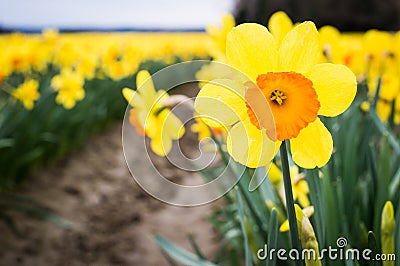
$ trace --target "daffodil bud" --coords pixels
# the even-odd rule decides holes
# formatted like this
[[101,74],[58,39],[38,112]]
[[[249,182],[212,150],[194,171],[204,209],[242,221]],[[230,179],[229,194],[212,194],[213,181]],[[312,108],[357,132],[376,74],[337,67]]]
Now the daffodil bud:
[[[307,217],[307,218],[311,217],[314,213],[314,208],[313,206],[309,206],[303,209],[297,204],[295,204],[296,217],[298,230],[299,235],[301,235],[302,221],[303,217]],[[290,227],[289,226],[289,222],[290,221],[286,220],[281,224],[280,229],[280,231],[283,232],[289,231]]]
[[[395,228],[394,209],[392,203],[389,201],[387,201],[383,209],[381,219],[381,239],[382,253],[385,254],[394,254],[394,250],[395,240],[394,238]],[[383,261],[383,265],[385,266],[394,265],[394,261]]]
[[318,266],[322,265],[321,263],[319,251],[319,245],[315,235],[314,229],[313,229],[312,225],[309,220],[306,216],[303,216],[302,220],[301,221],[301,232],[300,237],[302,248],[303,248],[304,258],[306,266]]

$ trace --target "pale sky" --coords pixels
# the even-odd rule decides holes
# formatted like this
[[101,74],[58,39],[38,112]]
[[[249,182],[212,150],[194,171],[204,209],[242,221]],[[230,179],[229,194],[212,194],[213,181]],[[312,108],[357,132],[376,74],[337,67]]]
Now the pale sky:
[[0,9],[0,26],[11,28],[28,28],[33,29],[53,27],[58,28],[78,28],[83,27],[90,28],[94,27],[103,28],[132,28],[159,29],[168,28],[179,29],[190,28],[203,29],[207,24],[212,23],[218,25],[223,14],[230,12],[234,9],[235,0],[113,0],[5,0],[1,0]]

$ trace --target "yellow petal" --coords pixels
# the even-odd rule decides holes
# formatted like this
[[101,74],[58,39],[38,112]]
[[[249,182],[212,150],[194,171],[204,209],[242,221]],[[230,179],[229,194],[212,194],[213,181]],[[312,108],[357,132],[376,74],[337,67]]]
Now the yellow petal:
[[318,117],[314,122],[310,123],[306,128],[302,129],[297,137],[290,140],[291,151],[294,162],[301,167],[306,168],[310,168],[321,167],[325,165],[329,160],[332,153],[333,147],[333,143],[332,138],[330,133],[319,119]]
[[[171,112],[167,109],[161,111],[157,116],[153,115],[149,115],[146,119],[145,128],[146,133],[151,139],[151,148],[153,152],[160,156],[164,156],[169,153],[172,147],[172,142],[174,139],[178,139],[182,137],[185,131],[185,129],[181,121]],[[140,113],[145,115],[145,112]]]
[[182,123],[179,119],[179,118],[175,116],[172,112],[166,109],[165,108],[158,116],[159,126],[162,125],[162,132],[167,136],[172,139],[178,139],[182,137],[185,131],[185,129]]
[[255,81],[258,75],[263,73],[275,71],[277,66],[278,58],[276,41],[267,28],[261,25],[253,23],[247,23],[234,27],[227,36],[226,47],[226,55],[229,64],[235,67],[243,72],[247,75],[254,81]]
[[228,133],[227,140],[227,146],[228,152],[232,157],[236,161],[242,164],[252,168],[268,165],[273,158],[275,154],[275,147],[276,143],[270,140],[267,136],[265,130],[258,130],[248,119],[238,123],[234,125]]
[[218,36],[219,32],[218,28],[216,26],[209,24],[211,25],[207,25],[206,28],[206,33],[211,36]]
[[286,220],[281,224],[280,228],[280,232],[285,232],[289,231],[290,227],[289,226],[289,222],[290,221]]
[[378,100],[377,102],[376,111],[378,115],[383,122],[387,122],[389,118],[392,111],[392,102],[388,102],[383,100]]
[[145,111],[143,111],[138,113],[138,121],[143,127],[147,136],[151,137],[149,138],[154,138],[158,133],[160,131],[159,128],[160,127],[159,124],[157,117]]
[[313,22],[305,22],[298,25],[287,34],[282,41],[281,46],[279,50],[280,60],[282,71],[294,71],[300,73],[305,73],[310,70],[312,66],[316,64],[319,58],[320,54],[318,32]]
[[136,84],[137,88],[141,87],[147,80],[151,78],[151,77],[150,73],[146,70],[142,70],[138,72],[136,78]]
[[133,90],[128,88],[124,88],[122,91],[122,93],[127,102],[131,105],[131,106],[143,109],[144,107],[144,102],[142,98],[137,92]]
[[270,180],[273,184],[279,184],[281,182],[282,178],[282,174],[280,170],[276,165],[277,164],[272,163],[270,167],[268,172],[268,176]]
[[244,86],[232,80],[224,79],[214,80],[203,86],[195,100],[195,109],[201,119],[207,124],[212,127],[229,126],[238,121],[247,117],[247,109],[244,97]]
[[321,44],[332,43],[332,42],[335,43],[339,42],[341,36],[340,35],[340,31],[336,28],[332,26],[327,25],[322,27],[317,31],[319,31]]
[[[305,215],[302,210],[298,204],[294,204],[296,215],[296,219],[299,232],[300,230],[301,232],[301,222],[302,220]],[[284,232],[289,231],[290,227],[289,222],[288,220],[285,220],[280,227],[280,232]]]
[[146,105],[149,109],[153,106],[155,102],[156,94],[153,82],[151,78],[150,73],[146,70],[143,70],[139,71],[136,77],[136,80],[137,90],[139,93],[143,98]]
[[293,24],[291,20],[285,12],[279,11],[278,11],[271,16],[268,23],[268,28],[279,44],[280,44],[286,34],[293,28]]
[[170,151],[172,147],[172,141],[167,135],[162,133],[162,131],[159,131],[159,133],[155,135],[155,136],[151,141],[151,148],[153,152],[160,156],[164,156],[168,154]]
[[319,112],[320,115],[329,116],[336,116],[344,112],[351,104],[357,92],[357,84],[355,75],[350,69],[343,65],[332,64],[328,63],[316,64],[306,76],[313,82],[313,86],[317,93],[319,101],[321,105]]
[[166,91],[162,90],[157,90],[157,91],[153,97],[151,109],[149,109],[149,112],[153,112],[160,108],[165,107],[165,105],[164,104],[169,97],[169,95]]
[[233,16],[234,15],[229,14],[225,14],[222,18],[222,28],[225,29],[229,29],[229,30],[233,28],[235,25],[235,20]]

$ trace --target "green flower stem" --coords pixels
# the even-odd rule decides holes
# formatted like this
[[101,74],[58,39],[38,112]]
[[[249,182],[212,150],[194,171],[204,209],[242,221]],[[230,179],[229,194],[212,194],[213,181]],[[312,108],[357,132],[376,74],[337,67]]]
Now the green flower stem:
[[242,180],[239,180],[238,185],[239,189],[244,197],[245,201],[246,201],[249,208],[258,226],[260,231],[264,238],[267,236],[267,232],[264,230],[263,223],[256,211],[256,208],[253,206],[254,204],[249,197],[247,193],[246,188],[241,181]]
[[382,79],[380,75],[377,80],[377,84],[375,93],[372,105],[372,109],[375,110],[376,108],[377,103],[379,99],[380,92],[382,81]]
[[[286,140],[281,143],[280,149],[280,155],[282,164],[282,168],[284,185],[286,202],[287,214],[289,223],[292,248],[298,250],[299,254],[301,254],[301,246],[298,231],[296,215],[294,205],[293,194],[289,166]],[[296,260],[294,265],[298,266],[302,265],[301,261]]]

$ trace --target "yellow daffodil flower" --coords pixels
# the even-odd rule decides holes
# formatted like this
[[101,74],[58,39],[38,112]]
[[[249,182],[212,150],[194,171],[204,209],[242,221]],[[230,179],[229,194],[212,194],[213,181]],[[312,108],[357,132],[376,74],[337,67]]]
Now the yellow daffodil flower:
[[136,84],[137,82],[137,91],[125,87],[122,92],[125,98],[133,108],[130,111],[129,122],[135,126],[138,133],[147,136],[151,139],[151,148],[158,156],[164,156],[168,154],[172,147],[172,141],[180,138],[184,135],[185,130],[180,120],[167,108],[163,104],[164,101],[168,99],[169,95],[165,91],[161,90],[155,91],[154,85],[148,71],[142,70],[137,75]]
[[[195,102],[195,109],[200,115],[212,118],[226,126],[232,126],[228,133],[227,146],[229,154],[237,161],[249,167],[256,167],[269,164],[275,154],[276,145],[280,146],[280,141],[290,140],[292,157],[296,164],[304,168],[321,167],[327,163],[330,158],[333,148],[333,142],[330,134],[318,117],[320,115],[331,117],[339,115],[349,107],[355,97],[357,85],[355,75],[346,66],[327,63],[317,64],[320,57],[320,46],[318,32],[312,22],[305,22],[296,26],[284,36],[280,45],[268,29],[260,25],[252,23],[242,24],[232,29],[227,38],[227,44],[226,54],[229,65],[238,69],[248,76],[251,83],[240,84],[232,80],[223,79],[208,83],[201,90]],[[274,122],[271,126],[270,111],[272,112]]]
[[38,91],[39,84],[37,80],[31,80],[33,79],[26,81],[17,88],[17,89],[11,92],[12,96],[22,102],[24,106],[27,110],[29,110],[33,109],[34,105],[34,101],[38,100],[40,96],[39,92]]
[[212,49],[209,50],[211,51],[213,58],[214,56],[217,61],[225,61],[226,40],[227,35],[230,31],[235,25],[235,21],[234,17],[230,14],[227,14],[222,17],[222,21],[220,29],[213,25],[208,25],[206,29],[207,34],[211,37],[213,41],[213,45]]
[[84,85],[84,80],[83,76],[79,73],[69,68],[64,68],[59,75],[54,76],[51,81],[51,85],[58,93],[56,97],[56,103],[63,105],[67,109],[71,109],[75,106],[76,102],[82,100],[85,96],[85,92],[83,87]]
[[380,72],[380,69],[382,66],[383,61],[387,59],[390,54],[394,54],[395,49],[394,44],[395,46],[395,41],[392,33],[375,30],[369,30],[364,34],[363,39],[363,48],[368,57],[368,62],[372,71],[376,73]]
[[[376,111],[378,115],[382,121],[387,122],[392,111],[392,104],[395,99],[400,93],[400,80],[398,76],[394,73],[387,71],[381,77],[381,82],[378,99],[376,107]],[[369,90],[368,92],[370,99],[374,99],[376,91],[378,77],[370,77],[368,80],[368,84]]]

